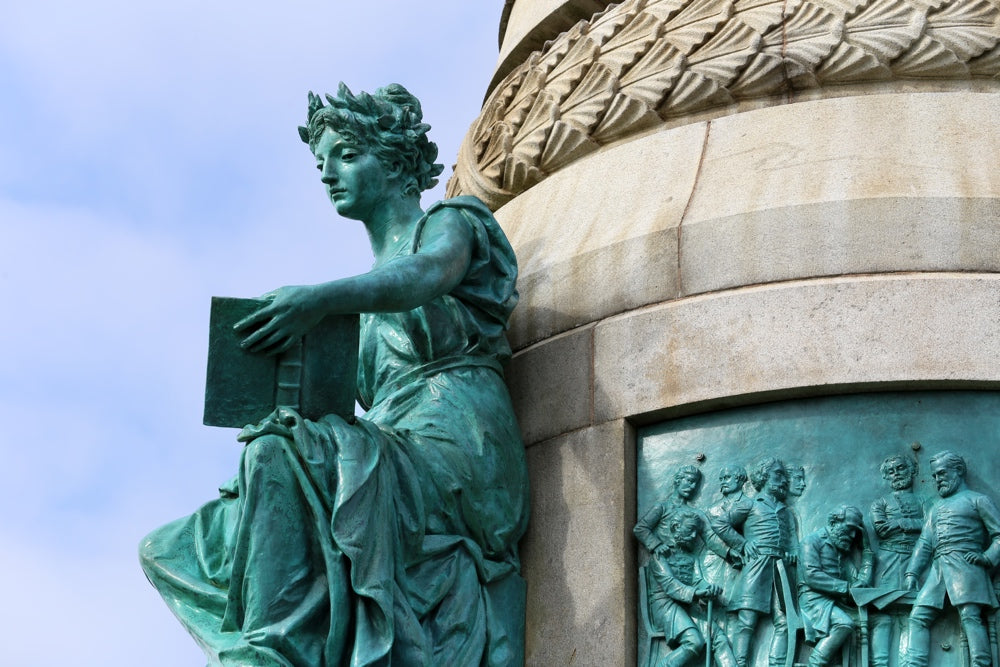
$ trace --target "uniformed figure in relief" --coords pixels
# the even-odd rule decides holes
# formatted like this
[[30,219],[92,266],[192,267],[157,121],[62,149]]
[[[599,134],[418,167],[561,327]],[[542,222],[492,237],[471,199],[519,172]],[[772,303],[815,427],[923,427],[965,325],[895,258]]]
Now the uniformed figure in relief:
[[694,550],[699,536],[705,529],[702,514],[685,507],[673,512],[667,521],[669,540],[667,548],[650,559],[647,569],[649,580],[649,614],[651,623],[664,631],[669,646],[673,649],[658,667],[680,667],[692,661],[706,649],[706,636],[711,635],[712,658],[718,667],[736,667],[736,661],[723,628],[716,620],[711,601],[721,593],[721,587],[710,583],[702,576]]
[[929,627],[942,609],[946,600],[957,608],[967,643],[972,667],[988,667],[991,663],[991,649],[983,614],[997,608],[997,598],[987,570],[1000,563],[1000,511],[988,496],[968,489],[965,481],[966,463],[962,457],[950,451],[943,451],[930,458],[931,475],[941,498],[930,510],[905,571],[905,584],[908,589],[917,590],[920,575],[929,570],[926,580],[920,588],[909,618],[909,637],[906,659],[907,667],[924,667],[928,664],[929,644]]
[[794,521],[790,510],[785,504],[789,486],[789,480],[783,461],[768,456],[749,470],[750,481],[758,493],[755,497],[742,499],[712,522],[712,526],[728,547],[741,555],[743,567],[736,581],[730,606],[737,614],[731,640],[738,664],[746,667],[754,633],[761,616],[770,613],[773,624],[768,663],[773,667],[784,663],[788,644],[785,610],[794,593],[787,588],[789,580],[788,571],[795,565],[797,548]]
[[668,551],[670,541],[669,522],[672,515],[682,507],[698,513],[702,520],[696,551],[702,552],[706,547],[721,558],[726,559],[731,557],[727,546],[708,527],[708,522],[703,512],[694,508],[692,502],[698,491],[702,480],[702,473],[697,467],[686,465],[679,468],[675,473],[673,481],[673,491],[671,497],[665,502],[653,505],[639,521],[633,531],[634,535],[647,549],[651,555],[657,555]]
[[804,466],[797,464],[788,464],[786,467],[789,479],[789,488],[787,502],[791,508],[791,512],[795,526],[795,535],[797,540],[801,540],[802,536],[802,522],[799,511],[794,507],[804,493],[807,486],[805,470]]
[[[956,609],[968,651],[963,667],[992,667],[992,651],[986,616],[1000,610],[1000,604],[991,577],[1000,563],[1000,510],[990,497],[967,488],[965,459],[947,450],[930,457],[930,474],[939,497],[933,506],[915,491],[919,466],[914,456],[897,454],[884,458],[879,469],[890,490],[870,504],[871,544],[860,509],[842,504],[828,514],[825,526],[803,538],[799,533],[800,523],[790,503],[805,490],[805,469],[768,456],[749,468],[728,461],[718,473],[721,500],[704,511],[693,506],[703,476],[698,468],[687,464],[676,469],[670,497],[646,510],[633,532],[651,554],[647,568],[648,614],[653,627],[663,630],[670,652],[656,665],[678,667],[709,651],[705,659],[721,667],[753,667],[754,637],[763,616],[772,624],[767,659],[769,667],[780,667],[806,656],[811,667],[838,663],[843,647],[860,628],[854,647],[861,652],[861,667],[928,667],[931,626],[947,605]],[[802,627],[807,644],[801,656],[790,655],[797,645],[789,635]],[[954,658],[966,655],[963,647]]]
[[789,484],[789,490],[788,495],[791,503],[803,495],[807,487],[807,484],[804,466],[796,464],[788,466]]
[[[900,455],[894,455],[885,459],[880,466],[881,476],[890,484],[891,492],[873,502],[870,508],[870,518],[878,543],[874,583],[874,587],[887,591],[905,589],[905,568],[924,523],[924,508],[920,498],[912,491],[919,467],[915,459]],[[873,613],[871,619],[871,641],[872,667],[888,667],[893,646],[893,634],[894,616],[888,613]]]
[[[826,526],[806,537],[802,542],[798,566],[799,584],[799,603],[805,625],[806,639],[816,642],[808,661],[809,667],[820,667],[828,664],[839,655],[840,647],[851,637],[855,623],[846,608],[850,603],[849,590],[856,586],[869,586],[872,578],[873,555],[864,536],[862,512],[853,506],[842,505],[829,513]],[[858,566],[849,557],[853,549],[861,552]]]
[[[706,511],[710,522],[726,514],[735,505],[747,497],[743,490],[748,480],[745,468],[739,465],[730,464],[723,467],[719,474],[721,501]],[[723,587],[720,599],[728,607],[741,563],[738,554],[731,552],[728,560],[710,552],[704,555],[704,565],[706,577],[710,582]]]

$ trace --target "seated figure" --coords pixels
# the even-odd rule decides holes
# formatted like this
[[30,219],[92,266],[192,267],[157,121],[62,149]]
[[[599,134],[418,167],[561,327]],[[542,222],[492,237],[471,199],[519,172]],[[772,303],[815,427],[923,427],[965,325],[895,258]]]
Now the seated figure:
[[[854,623],[846,608],[850,603],[849,592],[853,586],[870,586],[873,566],[873,554],[864,537],[862,511],[852,506],[842,505],[829,513],[826,526],[806,537],[801,544],[798,572],[800,593],[799,598],[800,607],[805,624],[807,640],[817,640],[809,659],[809,667],[819,667],[829,664],[853,631]],[[861,551],[860,562],[856,565],[848,557],[853,550]]]
[[651,556],[647,569],[650,581],[648,606],[651,623],[664,631],[668,644],[674,648],[661,663],[661,667],[681,667],[700,654],[706,645],[705,634],[711,634],[713,658],[718,667],[736,667],[736,661],[724,629],[700,603],[719,596],[722,588],[709,583],[702,577],[694,551],[697,538],[704,528],[701,516],[690,508],[678,508],[669,518],[669,543],[666,548]]
[[365,417],[345,420],[333,414],[312,422],[284,408],[239,435],[246,444],[235,481],[195,514],[154,531],[141,544],[141,560],[147,576],[214,664],[248,666],[511,665],[523,656],[524,591],[516,548],[527,524],[528,506],[524,450],[500,366],[511,355],[504,331],[517,299],[515,255],[490,211],[475,198],[461,197],[421,209],[419,196],[442,171],[417,99],[398,84],[355,97],[343,84],[327,105],[310,93],[308,125],[299,132],[314,154],[319,175],[338,214],[365,224],[376,260],[369,273],[317,285],[284,287],[268,294],[269,303],[239,324],[246,348],[265,354],[285,351],[328,314],[362,313],[358,389]]

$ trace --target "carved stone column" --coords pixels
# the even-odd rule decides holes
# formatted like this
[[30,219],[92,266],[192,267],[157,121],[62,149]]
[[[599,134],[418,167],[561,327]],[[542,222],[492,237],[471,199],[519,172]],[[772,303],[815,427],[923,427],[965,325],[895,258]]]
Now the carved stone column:
[[[527,664],[627,665],[637,663],[636,575],[641,555],[635,543],[637,429],[665,420],[780,400],[881,391],[1000,390],[1000,5],[994,0],[635,0],[620,3],[518,0],[508,4],[500,63],[481,115],[467,135],[449,193],[477,195],[494,208],[519,256],[521,296],[510,337],[517,352],[507,375],[527,443],[534,515],[522,552],[529,588]],[[791,443],[772,443],[773,455],[813,465],[815,485],[837,456]],[[880,489],[879,452],[859,464],[868,496]],[[992,468],[974,479],[979,492],[1000,482]],[[822,525],[828,504],[813,495],[818,524]],[[711,456],[760,455],[729,444],[728,454],[709,452]],[[995,432],[981,446],[1000,447]]]

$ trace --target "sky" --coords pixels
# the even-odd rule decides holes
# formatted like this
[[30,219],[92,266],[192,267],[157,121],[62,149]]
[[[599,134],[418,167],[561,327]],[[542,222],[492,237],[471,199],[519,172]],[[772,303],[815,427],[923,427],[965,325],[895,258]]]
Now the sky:
[[446,169],[441,185],[424,195],[425,205],[441,197],[462,137],[477,114],[496,63],[501,0],[402,0],[246,2],[169,2],[37,0],[5,3],[0,28],[0,332],[0,629],[0,664],[21,667],[58,665],[174,667],[204,665],[203,656],[145,579],[136,559],[137,545],[147,531],[195,510],[234,474],[240,453],[234,430],[201,426],[210,296],[255,296],[281,285],[319,282],[365,271],[372,261],[361,223],[339,219],[326,199],[311,157],[295,129],[305,121],[307,91],[333,91],[342,79],[356,92],[398,81],[420,97]]

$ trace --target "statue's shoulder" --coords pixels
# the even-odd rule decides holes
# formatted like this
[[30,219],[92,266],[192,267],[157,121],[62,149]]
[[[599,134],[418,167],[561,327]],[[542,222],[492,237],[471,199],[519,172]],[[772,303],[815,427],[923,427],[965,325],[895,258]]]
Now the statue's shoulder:
[[426,214],[429,216],[437,212],[444,210],[453,210],[466,211],[478,217],[486,219],[493,220],[494,218],[492,211],[479,198],[469,195],[464,195],[438,201],[428,207]]
[[826,539],[826,533],[825,529],[821,528],[806,535],[802,540],[800,544],[800,549],[807,553],[811,550],[819,551]]
[[732,514],[748,514],[753,511],[755,503],[755,497],[744,495],[734,501],[728,506],[727,510],[723,513],[723,517]]
[[977,505],[985,505],[995,510],[997,507],[996,503],[990,495],[976,491],[968,490],[969,496]]

